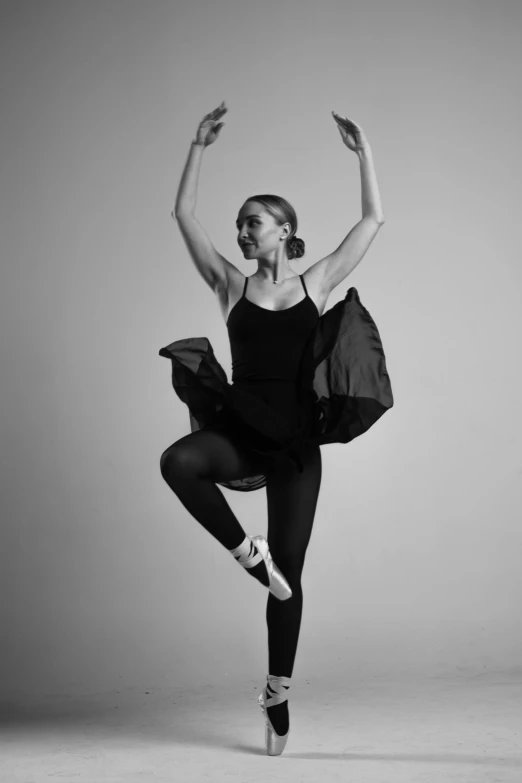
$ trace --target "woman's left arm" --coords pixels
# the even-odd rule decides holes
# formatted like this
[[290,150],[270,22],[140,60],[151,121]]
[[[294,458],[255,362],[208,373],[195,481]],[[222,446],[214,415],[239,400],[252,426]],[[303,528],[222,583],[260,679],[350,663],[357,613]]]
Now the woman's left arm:
[[332,112],[344,144],[352,151],[356,153],[359,159],[361,178],[362,210],[363,219],[368,218],[379,224],[384,223],[384,218],[371,147],[361,126],[345,117]]
[[366,218],[373,220],[378,224],[381,225],[385,222],[371,148],[369,145],[358,153],[360,165],[361,187],[362,215],[364,220]]
[[318,278],[318,285],[326,296],[349,275],[362,259],[379,230],[385,221],[380,196],[371,148],[362,128],[353,121],[332,112],[345,145],[358,156],[360,169],[361,185],[362,218],[353,227],[336,250],[307,269],[307,275]]

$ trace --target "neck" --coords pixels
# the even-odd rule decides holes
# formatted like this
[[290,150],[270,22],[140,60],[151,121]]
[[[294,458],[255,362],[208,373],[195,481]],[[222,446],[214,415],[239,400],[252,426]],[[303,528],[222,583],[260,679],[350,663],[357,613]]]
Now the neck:
[[289,265],[288,259],[283,259],[272,264],[263,264],[259,263],[257,272],[255,274],[256,277],[264,282],[269,282],[277,284],[284,282],[287,278],[295,276],[294,270]]

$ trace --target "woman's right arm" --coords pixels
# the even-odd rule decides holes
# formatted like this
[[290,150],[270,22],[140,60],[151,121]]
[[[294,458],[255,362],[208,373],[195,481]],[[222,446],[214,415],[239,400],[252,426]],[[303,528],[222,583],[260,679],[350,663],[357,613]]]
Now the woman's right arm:
[[185,215],[194,215],[197,198],[197,191],[202,160],[205,148],[204,144],[192,141],[187,161],[181,179],[177,194],[175,205],[172,214],[173,218]]
[[224,124],[217,122],[227,110],[223,105],[204,117],[197,130],[196,139],[192,142],[188,157],[178,190],[175,206],[171,216],[176,219],[186,245],[198,271],[215,293],[228,286],[229,268],[236,270],[214,247],[205,231],[195,216],[198,183],[202,160],[205,148],[216,140],[218,134]]

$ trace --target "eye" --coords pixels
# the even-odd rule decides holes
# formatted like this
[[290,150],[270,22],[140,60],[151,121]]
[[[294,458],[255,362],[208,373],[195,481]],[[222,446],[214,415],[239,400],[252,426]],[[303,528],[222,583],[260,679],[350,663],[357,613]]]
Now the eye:
[[[260,221],[256,220],[253,220],[249,221],[249,226],[253,225],[257,225],[260,224]],[[240,226],[236,226],[237,231],[240,231]]]

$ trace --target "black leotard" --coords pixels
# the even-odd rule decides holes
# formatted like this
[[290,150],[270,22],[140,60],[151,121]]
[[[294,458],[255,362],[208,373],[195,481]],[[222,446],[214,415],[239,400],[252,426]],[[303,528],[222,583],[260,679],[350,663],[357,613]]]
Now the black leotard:
[[[172,383],[179,398],[188,405],[191,431],[211,426],[225,428],[244,447],[270,460],[291,459],[302,471],[301,451],[308,444],[346,443],[368,430],[393,404],[393,397],[380,336],[374,321],[360,301],[357,290],[351,286],[344,299],[320,316],[313,300],[309,297],[303,277],[299,274],[306,296],[292,307],[274,311],[257,305],[246,298],[247,277],[242,296],[231,310],[227,322],[232,360],[232,380],[228,383],[226,372],[216,358],[210,342],[207,337],[193,337],[175,341],[160,350],[160,355],[172,360]],[[266,474],[219,483],[228,488],[241,491],[250,491],[266,486]]]
[[298,373],[300,360],[309,337],[319,318],[317,307],[308,294],[302,275],[299,275],[306,296],[291,307],[275,311],[259,306],[245,297],[249,277],[246,278],[242,296],[233,307],[228,317],[227,324],[232,356],[232,383],[255,381],[278,381],[295,384]]

